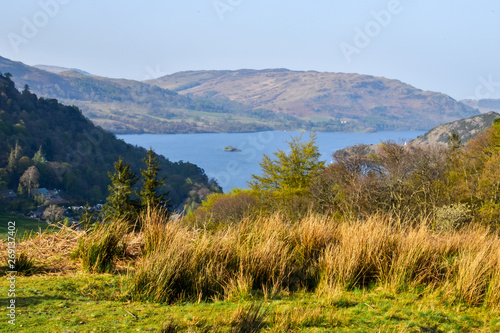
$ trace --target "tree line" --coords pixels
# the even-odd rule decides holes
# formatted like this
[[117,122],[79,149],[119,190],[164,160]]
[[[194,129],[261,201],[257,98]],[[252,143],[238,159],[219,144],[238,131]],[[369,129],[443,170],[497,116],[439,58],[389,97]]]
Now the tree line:
[[358,145],[333,153],[334,162],[328,165],[319,160],[319,154],[314,135],[307,142],[295,137],[290,141],[288,152],[278,151],[272,156],[265,156],[261,162],[262,174],[252,176],[249,190],[237,190],[227,194],[214,194],[198,209],[185,218],[188,223],[204,227],[237,222],[246,216],[280,212],[292,220],[297,220],[312,212],[339,218],[362,219],[375,214],[391,217],[407,225],[430,220],[436,230],[459,228],[469,223],[480,223],[497,230],[500,226],[500,121],[498,118],[491,127],[463,145],[456,133],[449,134],[448,145],[418,146],[401,142],[387,141],[376,146]]

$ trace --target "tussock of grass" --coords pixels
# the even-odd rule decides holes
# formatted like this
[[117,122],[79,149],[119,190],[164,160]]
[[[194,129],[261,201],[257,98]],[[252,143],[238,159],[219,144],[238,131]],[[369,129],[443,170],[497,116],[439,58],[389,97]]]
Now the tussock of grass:
[[336,231],[338,235],[338,242],[331,243],[323,253],[320,262],[321,271],[322,271],[323,284],[327,284],[331,288],[351,289],[354,287],[367,285],[378,280],[381,273],[388,270],[395,244],[393,235],[393,231],[389,223],[377,217],[373,217],[364,222],[346,223],[341,224]]
[[82,266],[85,271],[97,273],[109,273],[113,271],[116,258],[125,251],[126,246],[123,240],[126,235],[130,231],[130,227],[126,221],[119,220],[108,223],[101,223],[95,224],[93,229],[88,232],[85,236],[79,239],[78,249],[73,253],[73,257],[80,258],[82,262]]
[[26,275],[30,275],[33,273],[34,269],[34,263],[35,265],[34,259],[29,256],[26,252],[22,252],[18,255],[16,255],[15,264],[15,269],[12,270],[14,270],[21,274]]
[[445,297],[472,305],[497,306],[500,298],[497,286],[500,280],[499,237],[480,227],[469,227],[462,230],[436,233],[428,227],[431,223],[414,224],[404,226],[382,216],[373,216],[363,221],[333,221],[321,216],[311,215],[296,223],[289,222],[279,214],[253,219],[246,219],[237,224],[212,232],[192,229],[178,222],[169,222],[153,211],[143,217],[144,241],[144,255],[137,264],[135,273],[130,276],[130,294],[134,299],[168,303],[180,300],[187,300],[250,299],[256,291],[270,297],[282,291],[299,289],[316,290],[317,294],[334,299],[344,291],[373,285],[377,285],[394,292],[411,290],[420,286],[441,287],[446,285]]
[[256,333],[261,331],[265,326],[265,321],[267,314],[267,309],[262,309],[262,303],[257,304],[253,303],[246,307],[239,307],[233,316],[231,323],[231,333]]

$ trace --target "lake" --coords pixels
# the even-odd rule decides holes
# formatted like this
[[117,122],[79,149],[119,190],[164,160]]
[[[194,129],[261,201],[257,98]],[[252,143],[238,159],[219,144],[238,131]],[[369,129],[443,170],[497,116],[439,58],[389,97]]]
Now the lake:
[[[204,169],[208,177],[216,179],[220,186],[227,192],[234,188],[247,188],[247,181],[251,180],[251,174],[260,174],[261,170],[259,164],[264,154],[271,155],[279,149],[287,151],[288,147],[287,142],[293,137],[299,136],[302,132],[291,132],[269,131],[268,132],[246,133],[220,133],[198,134],[148,134],[116,135],[128,143],[148,149],[152,147],[156,153],[164,156],[173,162],[180,161],[191,162]],[[330,164],[332,160],[332,154],[337,150],[358,144],[374,144],[389,140],[398,140],[409,141],[426,132],[422,131],[385,131],[373,133],[317,133],[316,142],[323,160]],[[223,150],[227,146],[232,146],[241,150],[241,152],[227,152]],[[309,133],[305,132],[301,135],[304,140],[309,140]]]

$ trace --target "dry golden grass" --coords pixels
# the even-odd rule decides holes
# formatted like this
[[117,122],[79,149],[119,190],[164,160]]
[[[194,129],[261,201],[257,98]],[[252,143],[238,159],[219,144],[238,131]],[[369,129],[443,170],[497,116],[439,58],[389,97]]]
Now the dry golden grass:
[[[130,232],[122,238],[123,252],[116,265],[119,271],[128,268],[129,294],[132,299],[160,302],[174,302],[178,300],[225,300],[251,299],[257,293],[271,299],[276,293],[300,290],[315,291],[318,296],[334,302],[342,298],[342,293],[347,290],[375,285],[393,293],[424,287],[428,290],[438,290],[446,301],[465,303],[474,306],[500,307],[500,237],[480,226],[472,226],[458,231],[436,232],[427,226],[432,223],[420,223],[413,227],[403,226],[383,216],[373,216],[361,221],[335,221],[322,216],[310,215],[295,223],[288,222],[280,213],[266,217],[250,218],[214,232],[190,228],[177,221],[167,221],[163,212],[151,211],[141,216],[142,232]],[[18,251],[25,252],[34,259],[38,274],[72,274],[80,268],[79,263],[68,259],[82,237],[90,237],[83,232],[64,229],[60,232],[37,234],[19,244]],[[8,252],[4,241],[0,246],[0,251]]]
[[[76,272],[79,268],[79,264],[75,261],[69,260],[70,253],[74,251],[78,245],[78,241],[84,234],[83,232],[74,230],[60,225],[61,231],[52,233],[44,232],[31,233],[21,241],[17,243],[17,253],[26,253],[28,257],[34,260],[34,275],[63,275]],[[8,245],[5,240],[0,243],[0,253],[8,253],[7,249]]]

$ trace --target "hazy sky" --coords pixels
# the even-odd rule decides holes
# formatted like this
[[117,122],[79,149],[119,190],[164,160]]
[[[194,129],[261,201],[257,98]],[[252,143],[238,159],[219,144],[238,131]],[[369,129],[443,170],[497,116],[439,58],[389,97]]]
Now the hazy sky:
[[147,0],[142,2],[127,0],[26,0],[20,1],[0,0],[1,15],[0,26],[0,55],[29,65],[44,64],[78,68],[98,75],[143,80],[185,70],[250,68],[255,69],[273,68],[360,73],[398,79],[422,89],[444,92],[457,99],[470,98],[500,98],[500,0],[357,0],[351,1],[319,0]]

